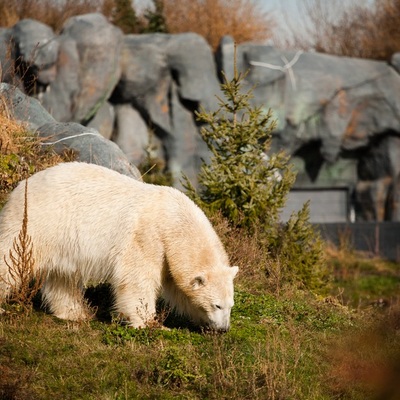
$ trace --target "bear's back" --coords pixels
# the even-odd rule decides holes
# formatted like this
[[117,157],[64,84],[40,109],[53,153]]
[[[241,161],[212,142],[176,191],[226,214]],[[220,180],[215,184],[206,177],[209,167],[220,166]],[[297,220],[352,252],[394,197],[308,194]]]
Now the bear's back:
[[[176,189],[143,183],[101,166],[74,162],[61,164],[37,173],[28,179],[27,194],[27,202],[28,232],[37,250],[46,249],[46,254],[66,254],[66,259],[89,259],[93,262],[103,262],[108,263],[131,245],[133,238],[138,238],[146,246],[165,246],[165,250],[171,249],[175,254],[179,248],[184,254],[192,254],[191,248],[199,249],[203,248],[208,249],[207,253],[221,253],[222,246],[210,223],[201,210],[186,196]],[[0,214],[0,253],[5,254],[12,245],[12,240],[17,237],[22,225],[25,196],[25,182],[21,182],[11,195],[8,202]]]
[[[149,209],[154,201],[148,198],[157,198],[157,192],[150,186],[106,168],[90,164],[73,162],[61,164],[37,173],[28,179],[27,192],[27,208],[28,232],[37,250],[45,248],[49,254],[74,249],[76,257],[90,257],[94,254],[99,258],[109,257],[106,253],[113,249],[117,253],[126,243],[121,242],[122,232],[133,232],[139,224],[139,216],[150,215]],[[25,182],[23,180],[11,194],[0,215],[0,253],[6,254],[14,239],[19,233],[22,226],[25,198]]]

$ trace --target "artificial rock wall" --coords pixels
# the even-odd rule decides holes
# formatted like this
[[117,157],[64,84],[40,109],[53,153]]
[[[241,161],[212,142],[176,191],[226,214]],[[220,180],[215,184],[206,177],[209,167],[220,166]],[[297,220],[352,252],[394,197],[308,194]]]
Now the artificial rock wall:
[[[60,33],[56,35],[50,27],[33,20],[22,20],[13,27],[0,30],[0,59],[2,67],[2,81],[15,85],[24,92],[36,97],[54,120],[62,124],[74,122],[100,133],[117,144],[123,151],[128,162],[137,165],[146,157],[146,148],[162,159],[175,178],[175,185],[179,187],[182,171],[194,182],[202,159],[208,160],[209,152],[200,137],[194,111],[200,109],[215,110],[218,105],[216,95],[220,95],[220,71],[224,70],[229,78],[233,72],[233,41],[228,37],[224,38],[215,56],[203,37],[193,33],[124,35],[100,14],[88,14],[69,19]],[[292,160],[299,172],[296,186],[319,187],[349,186],[353,192],[358,220],[400,220],[400,78],[398,74],[400,55],[395,55],[391,63],[332,56],[310,52],[282,51],[270,46],[247,43],[238,46],[238,69],[247,72],[245,90],[255,85],[253,103],[273,111],[279,123],[273,141],[273,150],[283,148],[293,156]]]

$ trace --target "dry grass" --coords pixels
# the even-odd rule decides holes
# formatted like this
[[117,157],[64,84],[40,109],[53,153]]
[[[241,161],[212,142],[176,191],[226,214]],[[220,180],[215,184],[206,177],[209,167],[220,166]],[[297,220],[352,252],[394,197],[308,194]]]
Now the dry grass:
[[237,43],[248,42],[246,41],[262,42],[271,37],[274,24],[268,13],[262,10],[260,2],[251,0],[164,0],[164,14],[169,33],[194,32],[200,34],[205,38],[214,50],[218,47],[221,39],[224,35],[231,35]]
[[33,256],[33,246],[31,237],[28,234],[28,215],[27,211],[28,201],[28,180],[25,180],[25,186],[24,209],[22,226],[17,238],[14,238],[13,247],[9,252],[8,259],[4,255],[4,261],[8,269],[9,279],[0,278],[7,286],[11,286],[11,291],[8,297],[8,301],[19,306],[24,312],[29,313],[32,308],[32,303],[33,299],[39,291],[42,285],[42,278],[39,272],[34,270],[35,260]]
[[80,15],[93,12],[103,12],[106,17],[110,17],[115,1],[113,0],[63,0],[59,1],[49,0],[0,0],[0,26],[5,27],[10,27],[22,19],[29,18],[39,21],[51,27],[57,32],[60,30],[66,20],[71,17],[76,15]]
[[7,107],[1,107],[4,109],[0,111],[0,148],[2,154],[6,154],[17,153],[24,139],[26,130],[21,124],[16,121],[12,120],[12,119],[8,112]]
[[400,304],[396,304],[377,321],[373,321],[368,324],[360,331],[353,331],[347,334],[342,334],[333,344],[329,354],[332,364],[328,375],[328,379],[331,389],[337,398],[351,398],[353,392],[361,393],[367,398],[394,400],[400,398],[400,353],[399,340],[400,318]]
[[24,125],[12,119],[12,112],[7,107],[4,101],[0,97],[0,208],[4,203],[10,191],[21,181],[34,173],[64,161],[71,161],[76,157],[73,153],[68,151],[61,155],[57,154],[47,145],[44,149],[41,145],[42,139],[28,131]]
[[252,293],[268,290],[277,293],[282,283],[280,277],[279,272],[276,268],[276,263],[270,256],[266,246],[262,246],[262,239],[258,238],[259,232],[257,229],[251,234],[242,229],[231,226],[225,218],[220,214],[216,214],[210,218],[216,231],[221,238],[230,258],[231,265],[236,265],[240,266],[239,272],[240,280],[242,284],[253,288]]
[[286,47],[299,48],[307,50],[312,48],[319,52],[343,56],[356,57],[381,60],[389,60],[394,53],[400,50],[400,28],[398,22],[400,15],[400,0],[376,0],[373,7],[354,1],[350,1],[345,10],[343,10],[343,2],[336,0],[332,0],[328,2],[321,0],[302,0],[302,19],[310,21],[304,32],[300,32],[293,27],[289,30],[293,33],[291,40],[280,44]]
[[[239,43],[250,41],[257,42],[262,42],[272,37],[273,22],[268,13],[262,10],[260,0],[163,0],[163,13],[169,33],[195,32],[205,37],[215,51],[223,35],[230,35]],[[22,19],[29,18],[39,21],[53,28],[54,32],[59,32],[67,19],[73,16],[94,12],[101,12],[110,22],[114,22],[123,29],[127,28],[139,31],[145,28],[146,23],[144,15],[137,16],[134,7],[130,10],[128,5],[119,0],[0,0],[0,27],[10,27]],[[119,15],[123,9],[123,15]],[[130,15],[125,14],[132,11]]]

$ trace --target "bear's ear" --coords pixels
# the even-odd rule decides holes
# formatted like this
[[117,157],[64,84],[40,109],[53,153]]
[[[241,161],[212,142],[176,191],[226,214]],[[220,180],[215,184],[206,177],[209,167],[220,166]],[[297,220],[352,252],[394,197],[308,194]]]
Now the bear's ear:
[[234,277],[235,279],[235,277],[237,274],[239,270],[239,267],[237,266],[233,266],[229,268],[233,279]]
[[203,275],[198,275],[200,276],[196,276],[191,282],[192,289],[196,290],[206,285],[206,277]]

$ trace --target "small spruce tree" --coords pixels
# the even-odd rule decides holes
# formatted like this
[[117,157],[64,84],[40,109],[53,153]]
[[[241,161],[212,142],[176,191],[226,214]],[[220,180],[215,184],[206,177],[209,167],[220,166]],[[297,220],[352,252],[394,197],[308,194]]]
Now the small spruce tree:
[[147,21],[147,26],[143,29],[143,33],[157,33],[155,32],[164,33],[168,33],[168,30],[164,14],[164,0],[152,0],[153,4],[153,7],[148,7],[144,13],[144,17]]
[[299,212],[293,214],[285,224],[280,221],[280,212],[285,204],[287,195],[295,180],[295,175],[289,163],[289,157],[282,152],[270,154],[272,134],[276,122],[272,120],[271,110],[265,114],[261,107],[254,107],[250,105],[252,90],[243,94],[240,90],[245,75],[238,74],[236,64],[236,50],[235,48],[234,65],[234,77],[229,82],[223,73],[224,84],[220,85],[226,100],[219,98],[219,108],[214,112],[200,111],[197,115],[198,120],[204,124],[201,135],[212,154],[210,163],[203,162],[198,178],[199,186],[197,191],[185,175],[182,183],[188,194],[209,216],[218,211],[233,225],[252,233],[256,231],[260,245],[267,246],[272,257],[279,261],[281,272],[285,282],[299,282],[301,287],[314,291],[321,292],[327,287],[328,273],[324,257],[322,240],[309,221],[309,203],[305,204]]
[[280,263],[281,273],[287,281],[293,283],[300,282],[302,286],[315,292],[324,293],[329,287],[332,275],[329,270],[325,259],[324,244],[319,234],[314,228],[309,221],[309,209],[310,203],[308,200],[299,211],[293,212],[288,221],[284,224],[277,225],[277,233],[270,244],[270,253],[272,257],[279,259]]
[[196,114],[199,121],[205,124],[201,130],[201,135],[212,154],[210,164],[203,163],[198,179],[199,183],[198,192],[185,176],[183,183],[189,196],[205,210],[211,212],[218,211],[235,225],[251,229],[258,222],[264,225],[266,229],[273,226],[279,218],[279,212],[284,205],[286,197],[294,181],[295,176],[288,162],[288,156],[281,152],[268,156],[271,144],[272,132],[276,125],[269,110],[266,114],[261,107],[251,107],[250,102],[252,95],[252,89],[244,94],[240,92],[242,83],[245,75],[238,74],[235,61],[233,79],[229,82],[223,72],[224,83],[220,86],[226,99],[219,98],[219,108],[214,112],[201,111]]

